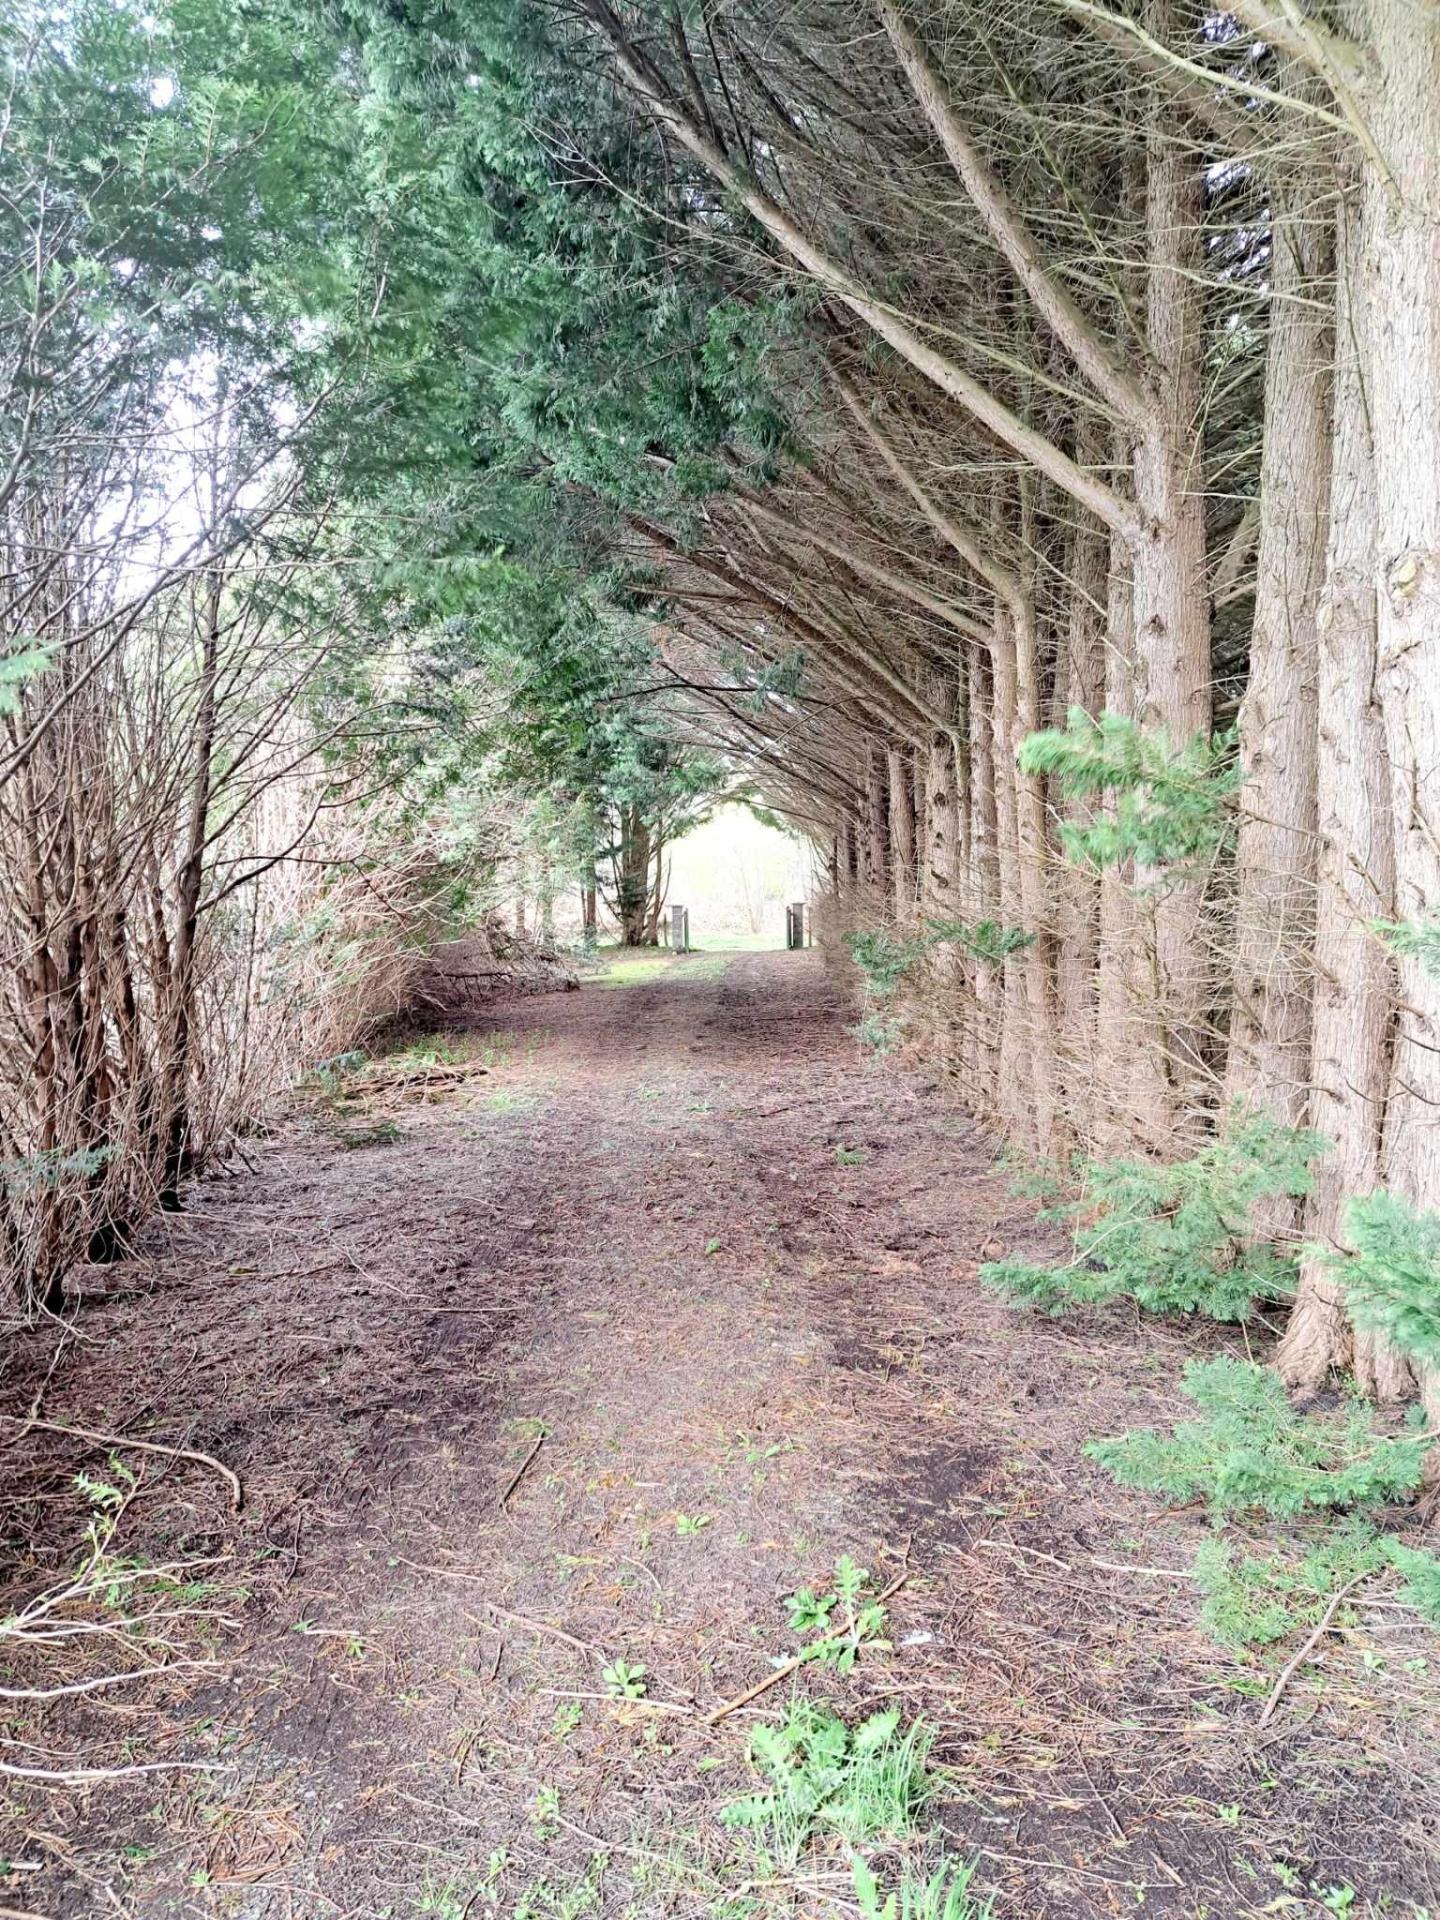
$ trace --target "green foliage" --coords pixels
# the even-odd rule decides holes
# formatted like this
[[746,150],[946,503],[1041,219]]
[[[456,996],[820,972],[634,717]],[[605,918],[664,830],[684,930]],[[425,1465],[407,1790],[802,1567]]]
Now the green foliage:
[[347,1151],[394,1145],[400,1142],[404,1136],[402,1130],[394,1120],[382,1118],[368,1125],[352,1128],[338,1127],[329,1135],[340,1148]]
[[647,1691],[646,1668],[643,1663],[630,1664],[621,1658],[603,1667],[601,1677],[609,1694],[617,1699],[636,1700],[644,1697]]
[[884,928],[875,931],[848,932],[843,936],[845,945],[864,977],[867,996],[878,1003],[892,999],[906,973],[914,966],[924,952],[925,942],[921,940],[903,940]]
[[957,921],[933,919],[928,922],[931,933],[931,942],[952,942],[960,945],[982,964],[999,965],[1008,957],[1034,944],[1036,936],[1019,927],[1008,927],[989,919],[983,919],[971,925]]
[[1296,1261],[1256,1233],[1251,1219],[1256,1202],[1273,1195],[1303,1196],[1312,1182],[1308,1165],[1326,1144],[1314,1131],[1283,1128],[1264,1116],[1236,1111],[1219,1134],[1190,1159],[1166,1165],[1138,1157],[1084,1164],[1082,1197],[1067,1209],[1075,1223],[1072,1262],[1056,1269],[1012,1260],[982,1266],[981,1282],[1014,1302],[1039,1306],[1053,1313],[1128,1296],[1152,1311],[1202,1312],[1222,1321],[1246,1320],[1259,1302],[1287,1298],[1294,1290]]
[[1429,1625],[1440,1628],[1440,1557],[1426,1550],[1413,1548],[1392,1537],[1387,1537],[1383,1543],[1385,1558],[1405,1577],[1405,1584],[1400,1590],[1400,1597],[1416,1608]]
[[1249,1555],[1218,1539],[1204,1543],[1196,1553],[1193,1573],[1204,1600],[1201,1623],[1218,1643],[1231,1647],[1263,1646],[1285,1639],[1317,1622],[1337,1591],[1359,1576],[1378,1570],[1384,1561],[1384,1544],[1369,1523],[1354,1515],[1297,1558],[1293,1553]]
[[1086,1452],[1122,1484],[1160,1494],[1175,1503],[1204,1499],[1215,1522],[1231,1514],[1260,1512],[1290,1518],[1314,1511],[1375,1507],[1413,1493],[1420,1483],[1427,1447],[1419,1432],[1390,1437],[1375,1434],[1367,1404],[1356,1399],[1336,1415],[1303,1414],[1291,1405],[1280,1377],[1268,1368],[1224,1356],[1190,1364],[1184,1370],[1183,1389],[1202,1417],[1178,1425],[1171,1434],[1148,1428],[1091,1444]]
[[906,1865],[898,1889],[883,1893],[875,1874],[859,1855],[852,1856],[852,1882],[863,1920],[989,1920],[995,1910],[989,1899],[978,1905],[970,1890],[976,1869],[975,1864],[945,1860],[928,1878]]
[[882,1057],[893,1053],[898,1047],[902,1038],[902,1030],[898,1021],[879,1012],[872,1010],[847,1031],[878,1056]]
[[1351,1201],[1345,1211],[1344,1231],[1353,1251],[1333,1259],[1344,1285],[1347,1308],[1357,1325],[1380,1332],[1396,1349],[1422,1366],[1440,1366],[1440,1214],[1418,1211],[1396,1195],[1379,1191]]
[[1377,920],[1370,923],[1372,931],[1376,932],[1398,956],[1416,958],[1424,971],[1433,977],[1440,977],[1440,913],[1432,910],[1415,919],[1396,922]]
[[85,1181],[97,1174],[114,1156],[116,1149],[109,1145],[72,1150],[49,1149],[21,1158],[0,1162],[0,1189],[16,1194],[54,1188],[67,1181]]
[[817,1662],[842,1674],[850,1673],[863,1647],[884,1650],[889,1644],[882,1638],[887,1610],[874,1594],[869,1572],[847,1554],[836,1561],[832,1590],[821,1594],[805,1587],[790,1595],[786,1603],[790,1624],[797,1633],[814,1633],[817,1637],[803,1645],[799,1658],[804,1662]]
[[1087,826],[1062,822],[1061,833],[1066,856],[1077,862],[1107,868],[1132,858],[1145,867],[1183,872],[1209,866],[1226,843],[1232,827],[1231,803],[1240,779],[1234,736],[1198,737],[1176,750],[1161,731],[1145,731],[1128,719],[1107,712],[1094,719],[1079,708],[1071,708],[1065,728],[1034,733],[1023,742],[1018,759],[1024,771],[1052,776],[1071,797],[1111,801],[1111,813]]
[[902,1730],[898,1707],[877,1712],[852,1728],[825,1706],[795,1698],[780,1725],[759,1725],[750,1738],[750,1758],[763,1783],[761,1789],[729,1804],[720,1815],[725,1826],[750,1831],[775,1863],[792,1870],[810,1841],[834,1833],[852,1847],[880,1838],[899,1838],[910,1832],[937,1789],[927,1763],[935,1733],[921,1720]]
[[46,650],[32,647],[7,652],[0,656],[0,717],[19,712],[22,690],[27,681],[39,674],[48,671],[52,664],[53,655]]

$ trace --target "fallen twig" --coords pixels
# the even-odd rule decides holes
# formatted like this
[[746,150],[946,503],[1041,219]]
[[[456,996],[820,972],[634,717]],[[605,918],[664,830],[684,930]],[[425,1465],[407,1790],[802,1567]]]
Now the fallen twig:
[[239,1512],[243,1505],[243,1488],[240,1480],[233,1470],[212,1455],[203,1451],[34,1418],[0,1414],[0,1419],[23,1428],[25,1432],[37,1429],[78,1438],[105,1447],[139,1450],[169,1457],[188,1459],[208,1466],[225,1480],[230,1489],[232,1510]]
[[481,1062],[472,1061],[427,1067],[416,1067],[372,1074],[362,1080],[351,1080],[344,1083],[342,1090],[347,1097],[404,1089],[411,1086],[440,1084],[489,1073],[489,1067]]
[[546,1437],[546,1431],[542,1428],[536,1437],[533,1444],[501,1494],[498,1505],[503,1508],[538,1455]]
[[1262,1728],[1268,1724],[1289,1682],[1303,1665],[1328,1630],[1339,1608],[1348,1595],[1371,1575],[1367,1572],[1356,1575],[1335,1593],[1315,1627],[1279,1675],[1259,1716],[1257,1725]]

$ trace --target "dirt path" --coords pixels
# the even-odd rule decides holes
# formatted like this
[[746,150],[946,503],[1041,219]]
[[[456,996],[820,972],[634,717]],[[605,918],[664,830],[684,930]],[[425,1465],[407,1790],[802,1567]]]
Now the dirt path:
[[[126,1549],[174,1560],[218,1557],[185,1630],[215,1666],[155,1699],[56,1708],[35,1750],[84,1739],[89,1760],[150,1755],[218,1763],[217,1772],[150,1775],[12,1802],[4,1901],[39,1914],[539,1920],[541,1916],[855,1912],[842,1861],[810,1862],[808,1887],[758,1867],[716,1813],[746,1787],[745,1735],[786,1686],[713,1726],[706,1713],[762,1680],[797,1644],[781,1602],[850,1553],[890,1584],[889,1652],[865,1656],[847,1679],[806,1668],[801,1684],[853,1715],[893,1702],[933,1724],[949,1780],[936,1816],[1006,1915],[1195,1915],[1415,1911],[1436,1897],[1422,1674],[1382,1711],[1363,1683],[1297,1686],[1294,1709],[1260,1731],[1255,1675],[1202,1640],[1184,1579],[1200,1524],[1119,1495],[1083,1458],[1087,1436],[1174,1414],[1173,1376],[1195,1344],[1117,1314],[1077,1329],[1006,1314],[977,1290],[977,1261],[1042,1241],[978,1133],[933,1084],[862,1062],[816,954],[644,962],[576,992],[489,1009],[457,1041],[492,1070],[429,1102],[410,1096],[368,1116],[375,1144],[345,1147],[321,1124],[252,1149],[255,1169],[212,1184],[143,1258],[101,1277],[44,1401],[48,1417],[177,1439],[234,1465],[247,1489],[239,1516],[204,1465],[133,1456]],[[12,1477],[7,1529],[52,1533],[68,1476],[97,1455],[35,1434],[0,1457]],[[39,1347],[13,1362],[4,1404],[29,1405]],[[641,1700],[607,1698],[615,1661],[645,1669]],[[1314,1890],[1347,1885],[1395,1907],[1323,1907]]]

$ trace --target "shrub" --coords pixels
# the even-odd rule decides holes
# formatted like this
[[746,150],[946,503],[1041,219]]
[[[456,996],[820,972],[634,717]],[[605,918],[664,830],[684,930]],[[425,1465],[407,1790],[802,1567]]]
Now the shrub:
[[1253,1230],[1251,1213],[1258,1200],[1275,1194],[1302,1196],[1311,1184],[1309,1164],[1326,1144],[1317,1133],[1278,1126],[1266,1117],[1236,1112],[1223,1131],[1192,1158],[1165,1166],[1143,1158],[1086,1163],[1082,1198],[1066,1210],[1075,1221],[1075,1258],[1062,1268],[1042,1267],[1014,1260],[983,1265],[981,1283],[1015,1302],[1040,1306],[1052,1313],[1127,1296],[1153,1311],[1203,1312],[1221,1321],[1246,1320],[1259,1302],[1288,1298],[1295,1289],[1295,1261]]
[[983,919],[971,925],[961,922],[935,919],[929,922],[930,940],[926,943],[951,942],[961,946],[982,964],[999,965],[1009,956],[1035,944],[1036,936],[1020,927],[1007,927],[993,920]]
[[1394,1194],[1379,1192],[1349,1202],[1343,1228],[1354,1251],[1335,1260],[1343,1280],[1348,1310],[1357,1325],[1381,1332],[1397,1350],[1424,1366],[1440,1366],[1440,1215],[1418,1212]]
[[1160,1494],[1175,1502],[1204,1498],[1214,1521],[1235,1513],[1258,1512],[1291,1517],[1315,1510],[1373,1507],[1414,1492],[1420,1481],[1428,1444],[1418,1431],[1388,1438],[1374,1433],[1366,1404],[1355,1400],[1335,1416],[1303,1415],[1291,1406],[1281,1378],[1267,1368],[1225,1356],[1186,1367],[1183,1389],[1202,1417],[1179,1425],[1169,1434],[1148,1428],[1091,1444],[1086,1451],[1121,1484]]
[[883,1003],[893,998],[902,978],[921,956],[925,943],[921,940],[903,940],[884,929],[845,933],[844,943],[865,979],[867,998]]

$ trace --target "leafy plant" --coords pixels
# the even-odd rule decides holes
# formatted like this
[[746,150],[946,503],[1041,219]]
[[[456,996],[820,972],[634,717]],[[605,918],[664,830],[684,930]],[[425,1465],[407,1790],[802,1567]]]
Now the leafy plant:
[[676,1513],[675,1530],[679,1537],[696,1537],[711,1524],[711,1517],[707,1515],[690,1515]]
[[630,1700],[642,1699],[647,1692],[646,1668],[643,1663],[630,1664],[621,1658],[602,1668],[602,1679],[609,1694],[615,1698]]
[[816,1661],[843,1674],[852,1671],[862,1646],[880,1650],[888,1644],[881,1638],[887,1614],[881,1601],[870,1596],[870,1574],[846,1554],[835,1565],[833,1591],[820,1595],[805,1587],[790,1595],[786,1603],[792,1629],[799,1633],[813,1633],[816,1637],[801,1648],[800,1658],[805,1662]]
[[1130,719],[1106,712],[1095,719],[1078,707],[1069,709],[1066,727],[1032,734],[1022,744],[1018,761],[1026,772],[1049,775],[1073,798],[1111,798],[1111,813],[1087,825],[1062,822],[1060,832],[1066,856],[1079,863],[1107,868],[1133,858],[1143,866],[1183,873],[1211,864],[1230,836],[1239,772],[1234,732],[1212,737],[1199,735],[1177,750],[1162,730],[1144,730]]
[[1074,1222],[1074,1259],[1063,1267],[1043,1267],[1020,1261],[991,1262],[981,1267],[981,1283],[1017,1303],[1037,1305],[1053,1313],[1128,1296],[1152,1311],[1203,1312],[1221,1321],[1245,1320],[1260,1302],[1287,1298],[1295,1288],[1295,1260],[1256,1231],[1251,1216],[1257,1202],[1272,1195],[1302,1196],[1311,1185],[1310,1163],[1325,1147],[1322,1135],[1280,1126],[1266,1116],[1236,1111],[1218,1136],[1189,1159],[1166,1165],[1136,1157],[1084,1164],[1082,1197],[1065,1209]]
[[1161,1494],[1176,1502],[1204,1498],[1213,1520],[1244,1511],[1292,1517],[1316,1510],[1373,1507],[1414,1492],[1421,1478],[1427,1444],[1418,1432],[1392,1437],[1374,1434],[1367,1405],[1357,1400],[1335,1416],[1304,1415],[1291,1406],[1280,1376],[1266,1368],[1225,1356],[1190,1364],[1185,1369],[1183,1389],[1203,1417],[1178,1425],[1170,1435],[1150,1428],[1091,1443],[1086,1452],[1122,1484]]
[[1345,1211],[1344,1231],[1353,1251],[1334,1259],[1344,1284],[1347,1307],[1356,1324],[1382,1333],[1390,1343],[1409,1358],[1425,1366],[1440,1366],[1440,1215],[1417,1211],[1395,1194],[1379,1191],[1351,1201]]
[[904,976],[923,954],[925,946],[924,940],[902,939],[885,929],[849,933],[844,934],[844,943],[865,979],[867,995],[875,1001],[888,1001],[894,996]]
[[983,919],[971,925],[955,921],[932,919],[929,923],[932,941],[957,943],[983,964],[998,965],[1011,955],[1032,946],[1037,936],[1019,927],[1009,927],[990,919]]
[[765,1785],[724,1808],[720,1816],[726,1827],[747,1829],[762,1837],[766,1854],[786,1868],[793,1868],[811,1839],[832,1832],[854,1847],[879,1837],[898,1838],[910,1832],[937,1788],[926,1763],[935,1733],[921,1720],[901,1730],[899,1708],[884,1709],[851,1728],[827,1707],[796,1698],[780,1725],[759,1725],[751,1736],[750,1758]]
[[879,1056],[885,1056],[895,1051],[903,1035],[898,1021],[872,1010],[847,1031]]
[[929,1878],[923,1878],[907,1865],[898,1888],[882,1895],[877,1878],[864,1860],[857,1855],[852,1856],[852,1882],[863,1920],[990,1920],[994,1910],[989,1899],[978,1905],[970,1892],[976,1864],[945,1860]]

